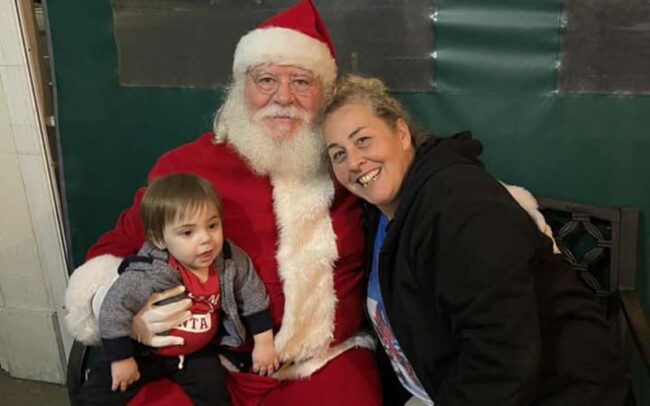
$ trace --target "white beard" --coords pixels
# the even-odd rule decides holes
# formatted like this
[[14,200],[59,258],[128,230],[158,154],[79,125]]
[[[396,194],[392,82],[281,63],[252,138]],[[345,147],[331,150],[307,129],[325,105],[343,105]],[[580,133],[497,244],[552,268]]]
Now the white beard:
[[238,82],[231,88],[224,103],[215,120],[215,133],[220,138],[225,138],[247,161],[252,169],[258,174],[262,175],[298,177],[311,176],[315,173],[321,173],[327,170],[324,152],[324,143],[318,133],[314,131],[310,123],[312,118],[305,112],[292,107],[289,112],[295,117],[300,117],[304,123],[296,134],[288,138],[281,137],[289,129],[285,128],[276,129],[278,134],[269,134],[262,124],[263,116],[277,114],[278,107],[272,106],[259,111],[252,117],[246,105],[244,95],[243,82]]
[[[280,329],[274,338],[275,352],[282,361],[296,361],[296,366],[286,369],[280,379],[297,379],[307,377],[344,351],[357,346],[368,348],[368,345],[359,344],[356,336],[332,347],[337,299],[334,289],[333,267],[339,257],[334,230],[330,214],[330,208],[335,192],[334,184],[327,168],[324,140],[311,127],[311,117],[307,116],[299,132],[288,139],[281,138],[289,128],[275,128],[275,134],[269,134],[261,123],[263,112],[259,111],[252,118],[244,99],[242,82],[235,84],[214,121],[215,142],[227,141],[248,163],[255,172],[268,177],[273,191],[273,207],[278,233],[276,258],[278,275],[282,282],[285,305]],[[283,110],[280,115],[288,114]]]

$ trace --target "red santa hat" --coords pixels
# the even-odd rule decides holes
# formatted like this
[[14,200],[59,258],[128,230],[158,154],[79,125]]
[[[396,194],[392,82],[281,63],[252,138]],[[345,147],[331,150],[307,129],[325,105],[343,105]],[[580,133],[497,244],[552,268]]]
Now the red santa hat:
[[235,50],[233,66],[233,74],[235,78],[241,78],[251,68],[261,64],[270,63],[298,66],[312,71],[321,78],[325,86],[331,85],[335,80],[337,71],[334,52],[329,35],[316,9],[310,0],[303,0],[294,6],[266,20],[257,28],[244,35],[240,40]]

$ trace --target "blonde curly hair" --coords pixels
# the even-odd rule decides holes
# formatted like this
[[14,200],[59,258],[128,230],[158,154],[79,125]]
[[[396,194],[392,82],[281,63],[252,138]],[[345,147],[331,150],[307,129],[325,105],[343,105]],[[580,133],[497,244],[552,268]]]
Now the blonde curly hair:
[[398,119],[402,119],[407,125],[411,133],[412,141],[415,148],[427,137],[424,133],[414,126],[408,113],[397,99],[391,95],[383,81],[377,78],[367,78],[355,75],[348,74],[339,79],[335,85],[328,104],[324,109],[318,121],[321,126],[326,117],[333,113],[342,107],[352,103],[361,103],[367,106],[374,116],[384,121],[390,128],[394,130]]

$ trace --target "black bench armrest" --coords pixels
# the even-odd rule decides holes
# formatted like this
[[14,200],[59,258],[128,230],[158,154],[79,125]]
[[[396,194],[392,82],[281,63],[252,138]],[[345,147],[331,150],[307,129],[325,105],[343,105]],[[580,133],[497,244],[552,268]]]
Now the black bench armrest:
[[622,303],[622,308],[629,328],[630,334],[640,354],[648,373],[650,373],[650,326],[641,305],[637,292],[633,291],[621,291],[620,295]]

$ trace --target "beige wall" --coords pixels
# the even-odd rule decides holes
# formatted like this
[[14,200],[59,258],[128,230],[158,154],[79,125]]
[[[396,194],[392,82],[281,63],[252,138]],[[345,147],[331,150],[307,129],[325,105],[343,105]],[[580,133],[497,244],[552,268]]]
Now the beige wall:
[[16,377],[61,383],[65,381],[65,358],[71,343],[70,337],[62,330],[61,316],[63,312],[62,298],[67,280],[63,246],[48,162],[48,152],[41,136],[42,123],[38,115],[16,7],[14,0],[1,0],[0,6],[0,366]]

